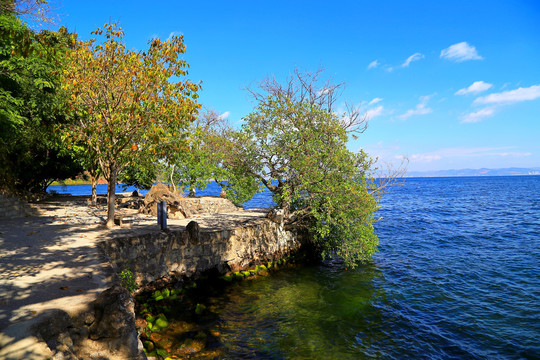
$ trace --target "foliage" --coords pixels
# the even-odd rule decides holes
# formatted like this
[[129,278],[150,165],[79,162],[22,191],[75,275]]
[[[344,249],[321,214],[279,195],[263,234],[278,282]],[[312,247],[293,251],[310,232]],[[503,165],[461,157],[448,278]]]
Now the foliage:
[[371,177],[373,162],[365,152],[353,153],[347,149],[348,133],[365,126],[361,121],[345,119],[334,113],[329,106],[338,87],[316,87],[319,73],[309,76],[297,72],[284,87],[273,81],[263,83],[262,93],[255,93],[258,104],[254,111],[246,117],[242,129],[233,135],[235,146],[228,156],[225,166],[263,183],[274,195],[274,200],[284,212],[286,226],[307,229],[312,233],[313,244],[323,256],[336,253],[346,261],[347,265],[353,267],[359,262],[368,261],[375,252],[378,241],[373,229],[374,213],[378,207],[379,188]]
[[63,98],[59,95],[60,83],[59,73],[72,36],[63,27],[57,32],[43,31],[37,34],[29,30],[21,21],[14,17],[3,15],[0,19],[0,178],[0,187],[14,192],[33,193],[43,192],[52,181],[73,177],[81,171],[81,165],[74,153],[65,146],[57,129],[58,125],[66,122]]
[[176,153],[171,159],[171,163],[168,170],[170,182],[174,184],[178,184],[184,189],[190,191],[190,195],[194,194],[196,188],[203,190],[213,178],[219,178],[223,175],[219,166],[221,160],[220,153],[212,145],[216,137],[219,137],[221,127],[227,126],[224,120],[213,110],[206,110],[191,124],[188,130],[189,135],[183,145],[182,150]]
[[156,161],[163,159],[180,150],[186,127],[195,119],[199,106],[196,102],[199,86],[186,78],[188,64],[179,56],[186,51],[182,37],[173,37],[169,41],[151,40],[148,50],[136,52],[127,50],[123,42],[124,33],[118,26],[106,24],[103,28],[92,33],[104,37],[99,43],[94,39],[84,42],[77,42],[75,50],[71,54],[64,72],[64,88],[74,115],[77,119],[76,123],[65,132],[74,144],[81,144],[89,151],[94,152],[102,174],[109,184],[107,226],[114,226],[114,210],[115,186],[119,173],[130,164],[138,164],[141,160]]
[[216,170],[215,166],[215,153],[209,151],[206,141],[211,134],[208,133],[212,130],[204,127],[194,122],[189,131],[190,135],[186,142],[185,147],[174,156],[173,163],[170,169],[172,182],[179,185],[186,190],[190,190],[191,195],[194,193],[195,188],[204,189],[214,176]]
[[125,288],[131,293],[132,293],[139,288],[133,276],[132,272],[128,269],[123,269],[119,275],[121,285]]
[[50,14],[49,0],[2,0],[0,3],[0,14],[11,15],[17,16],[40,22],[51,22],[52,18]]
[[156,181],[160,172],[161,172],[163,166],[158,162],[153,160],[154,156],[149,156],[146,158],[140,156],[138,161],[129,163],[119,174],[118,181],[124,185],[124,191],[128,186],[133,186],[139,189],[149,190]]

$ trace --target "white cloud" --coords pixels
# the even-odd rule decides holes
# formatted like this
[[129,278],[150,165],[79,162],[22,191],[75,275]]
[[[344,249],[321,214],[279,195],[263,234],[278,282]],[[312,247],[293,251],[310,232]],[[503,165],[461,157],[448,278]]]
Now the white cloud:
[[489,83],[487,83],[483,81],[477,81],[472,84],[469,87],[458,90],[455,94],[458,95],[474,94],[482,92],[487,90],[491,88],[493,85]]
[[399,116],[400,120],[405,120],[410,117],[414,115],[423,115],[428,114],[432,112],[431,108],[427,107],[427,103],[429,100],[431,96],[424,96],[420,97],[420,103],[416,105],[415,109],[410,109],[405,113]]
[[384,99],[380,98],[377,97],[373,99],[368,103],[368,107],[370,105],[373,105],[383,100]]
[[479,122],[485,119],[485,118],[493,116],[495,113],[495,109],[491,107],[487,107],[472,113],[467,114],[462,117],[462,123],[474,123]]
[[424,58],[424,55],[420,53],[415,53],[407,58],[403,64],[402,63],[401,67],[408,67],[411,62],[416,61],[417,61]]
[[171,40],[173,36],[179,36],[183,35],[183,33],[178,31],[172,31],[171,33],[170,31],[169,37],[168,35],[167,41],[170,41]]
[[381,115],[384,109],[384,107],[383,106],[379,106],[372,109],[367,110],[366,112],[366,116],[368,120],[376,117]]
[[442,159],[442,156],[435,154],[432,155],[428,154],[414,154],[410,156],[410,160],[412,161],[419,162],[430,162],[440,160]]
[[461,62],[469,60],[480,60],[484,59],[477,53],[476,47],[470,45],[466,42],[461,42],[453,45],[441,51],[440,57],[457,62]]
[[227,119],[230,115],[230,113],[231,112],[227,111],[223,113],[218,117],[223,120],[223,119]]
[[381,64],[377,61],[379,60],[375,60],[373,61],[368,65],[368,69],[370,69],[378,67]]
[[534,85],[527,88],[519,88],[514,90],[506,91],[498,93],[494,93],[489,95],[477,98],[474,102],[474,104],[491,104],[502,105],[515,103],[525,101],[534,100],[540,98],[540,85]]

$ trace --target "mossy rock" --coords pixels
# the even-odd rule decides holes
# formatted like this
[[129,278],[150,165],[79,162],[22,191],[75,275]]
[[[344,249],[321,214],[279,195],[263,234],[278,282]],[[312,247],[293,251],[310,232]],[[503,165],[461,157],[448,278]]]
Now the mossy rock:
[[168,352],[170,351],[173,345],[173,341],[170,339],[164,339],[154,344],[159,348],[164,349]]
[[245,277],[249,277],[251,275],[250,271],[242,271],[242,273],[244,276]]
[[163,290],[162,293],[163,297],[166,298],[170,297],[171,293],[169,289],[167,288]]
[[158,290],[153,293],[152,297],[155,301],[159,301],[164,299],[164,297],[161,291],[159,290]]
[[197,303],[199,304],[196,305],[195,312],[197,315],[201,315],[206,309],[206,306],[202,304]]
[[257,274],[257,270],[249,270],[250,275],[256,275]]
[[221,279],[227,282],[231,282],[234,278],[234,275],[223,275],[225,276],[221,276]]
[[145,350],[149,352],[153,351],[155,347],[153,342],[146,340],[148,341],[143,341],[143,346]]
[[266,271],[267,269],[267,267],[263,264],[259,265],[257,267],[258,272],[259,271]]
[[207,339],[207,335],[203,332],[199,332],[195,335],[194,339],[201,340],[205,340]]
[[169,326],[169,324],[167,320],[163,318],[158,318],[155,323],[155,326],[159,327],[161,329],[165,328]]
[[161,356],[161,357],[165,358],[169,356],[169,352],[164,349],[157,349],[156,351],[157,355]]
[[183,289],[182,288],[179,288],[171,290],[171,293],[175,295],[181,295],[183,291]]
[[235,278],[239,279],[243,279],[244,277],[244,275],[240,272],[235,272],[234,274]]
[[146,352],[147,357],[150,358],[158,358],[158,355],[156,350],[152,350],[154,351]]

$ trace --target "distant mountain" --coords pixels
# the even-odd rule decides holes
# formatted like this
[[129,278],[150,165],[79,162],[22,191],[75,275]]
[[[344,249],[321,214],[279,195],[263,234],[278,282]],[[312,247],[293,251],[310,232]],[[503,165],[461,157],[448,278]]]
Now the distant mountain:
[[477,176],[504,176],[527,175],[540,175],[540,167],[535,168],[515,168],[493,169],[481,168],[483,169],[472,169],[450,170],[428,171],[413,171],[409,172],[404,176],[409,177],[454,177]]

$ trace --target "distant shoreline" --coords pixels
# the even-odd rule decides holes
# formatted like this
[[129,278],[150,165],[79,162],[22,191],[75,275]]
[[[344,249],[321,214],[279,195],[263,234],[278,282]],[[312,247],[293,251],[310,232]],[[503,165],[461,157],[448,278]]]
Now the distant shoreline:
[[480,169],[458,169],[427,171],[411,171],[406,173],[404,177],[476,177],[485,176],[483,177],[492,176],[521,176],[540,175],[540,168],[508,168],[492,169],[482,168]]

